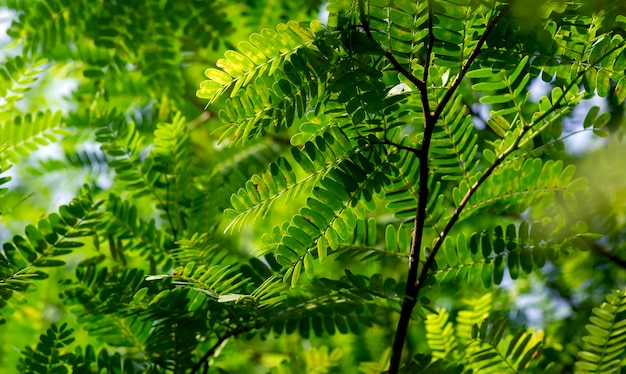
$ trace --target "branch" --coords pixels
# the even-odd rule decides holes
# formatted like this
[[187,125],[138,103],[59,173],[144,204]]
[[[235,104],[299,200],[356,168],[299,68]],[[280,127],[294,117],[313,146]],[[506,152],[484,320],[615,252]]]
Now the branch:
[[191,370],[191,374],[196,373],[200,368],[204,366],[204,373],[208,372],[209,367],[208,360],[211,356],[213,356],[219,347],[229,339],[232,336],[228,333],[221,337],[218,335],[218,340],[202,357]]
[[[426,92],[426,86],[425,81],[421,80],[414,75],[401,64],[395,57],[389,49],[385,49],[385,56],[399,73],[406,77],[407,79],[417,87],[420,92]],[[359,2],[360,12],[360,19],[361,25],[364,31],[369,38],[373,41],[377,43],[371,32],[370,26],[365,11],[364,6],[362,1]]]
[[428,41],[424,67],[423,78],[422,80],[426,85],[428,81],[428,74],[429,70],[428,68],[431,62],[432,52],[435,40],[433,29],[434,5],[433,0],[428,0]]
[[438,119],[447,104],[451,99],[475,60],[481,51],[483,45],[490,34],[496,25],[508,11],[510,8],[511,2],[502,9],[502,11],[493,18],[486,27],[484,32],[479,39],[476,46],[472,51],[470,55],[451,85],[441,101],[434,110],[433,116]]
[[428,70],[434,39],[432,25],[433,9],[433,1],[429,0],[429,43],[424,74],[423,89],[420,89],[420,95],[423,107],[425,125],[423,139],[420,153],[415,156],[420,160],[419,167],[418,205],[416,209],[416,216],[414,221],[413,234],[409,257],[409,266],[405,291],[401,312],[393,342],[389,371],[390,374],[398,374],[404,344],[408,330],[411,315],[416,303],[419,289],[414,286],[417,281],[419,268],[420,252],[422,246],[423,234],[426,218],[427,205],[429,196],[428,185],[429,166],[428,161],[429,149],[437,118],[434,114],[430,112],[428,100],[428,93],[425,83],[428,76]]
[[373,144],[383,144],[388,145],[413,153],[418,157],[419,157],[420,153],[420,149],[408,146],[407,146],[385,139],[386,140],[378,141],[369,141]]
[[201,124],[213,117],[212,113],[209,111],[204,111],[194,119],[187,124],[189,131],[191,131],[198,127]]
[[[385,56],[398,72],[408,79],[412,83],[413,83],[420,93],[421,101],[425,117],[430,114],[430,106],[428,100],[428,95],[426,83],[427,74],[430,57],[426,58],[426,64],[424,70],[424,79],[421,80],[404,67],[393,55],[391,49],[385,49]],[[367,36],[373,41],[377,43],[371,32],[365,11],[363,1],[359,0],[359,4],[361,25]],[[432,34],[432,11],[429,10],[429,26],[430,34]],[[428,56],[432,50],[432,42],[434,42],[434,36],[431,35],[428,49],[429,51]]]
[[591,249],[593,251],[608,259],[614,264],[618,266],[623,269],[626,269],[626,260],[612,253],[604,247],[594,241],[590,238],[582,236],[579,236]]
[[[429,149],[435,126],[443,110],[458,88],[463,78],[480,52],[483,45],[496,24],[503,16],[508,8],[506,8],[489,22],[474,49],[442,100],[437,106],[434,112],[429,112],[428,95],[425,83],[420,92],[425,118],[424,135],[420,154],[416,157],[420,159],[420,170],[418,194],[418,203],[409,258],[409,268],[404,298],[393,344],[389,370],[389,374],[396,374],[399,370],[402,352],[412,312],[415,306],[420,289],[436,254],[436,250],[430,253],[418,277],[420,256],[429,193],[428,186],[429,167],[428,163]],[[424,78],[426,79],[430,61],[430,56],[434,42],[433,25],[433,12],[434,0],[429,0],[429,39],[427,64],[424,68]],[[444,230],[444,238],[460,216],[460,210],[458,215],[453,216]],[[462,205],[464,208],[473,192]],[[494,170],[503,160],[492,166]],[[488,177],[484,176],[476,188]]]
[[[419,279],[415,285],[416,295],[419,294],[419,291],[423,285],[432,264],[438,251],[441,247],[446,237],[460,217],[461,214],[468,202],[478,189],[494,171],[509,156],[518,148],[524,138],[534,126],[541,122],[547,117],[567,103],[561,103],[565,97],[567,92],[586,74],[586,69],[577,74],[577,76],[564,88],[555,105],[545,112],[540,115],[530,124],[524,128],[518,137],[509,148],[507,148],[468,190],[451,217],[443,231],[441,231],[435,242],[432,250],[428,256],[422,269]],[[567,110],[564,109],[561,115]]]

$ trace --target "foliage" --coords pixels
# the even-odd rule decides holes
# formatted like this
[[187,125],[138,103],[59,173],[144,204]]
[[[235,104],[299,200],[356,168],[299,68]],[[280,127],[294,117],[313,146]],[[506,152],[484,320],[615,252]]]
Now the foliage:
[[[9,23],[0,71],[0,235],[0,367],[2,372],[62,373],[67,372],[309,372],[555,372],[605,373],[625,371],[626,174],[622,171],[626,85],[626,8],[620,1],[428,1],[338,0],[329,2],[327,19],[317,15],[326,4],[310,0],[298,5],[288,1],[178,1],[113,2],[0,0]],[[582,135],[602,146],[575,153],[569,140]]]

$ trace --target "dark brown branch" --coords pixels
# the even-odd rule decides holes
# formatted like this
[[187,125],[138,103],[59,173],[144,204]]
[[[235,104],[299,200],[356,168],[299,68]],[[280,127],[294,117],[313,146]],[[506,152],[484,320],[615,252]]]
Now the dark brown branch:
[[[385,56],[395,69],[412,83],[419,91],[424,114],[425,116],[430,115],[430,106],[428,100],[428,94],[425,80],[421,80],[404,67],[395,57],[390,49],[385,49]],[[361,25],[366,34],[372,41],[377,42],[373,36],[365,12],[363,1],[359,1],[360,13],[360,19]],[[426,71],[428,70],[426,65],[425,70]],[[432,46],[428,48],[432,49]],[[425,77],[427,77],[426,72]]]
[[[444,229],[438,236],[431,252],[426,260],[418,281],[415,285],[417,295],[423,285],[437,253],[451,229],[458,220],[465,207],[471,198],[486,179],[493,174],[494,170],[499,166],[518,148],[521,143],[523,138],[529,133],[532,128],[566,104],[561,102],[565,97],[567,92],[584,76],[586,70],[583,70],[564,88],[555,105],[545,112],[535,118],[531,124],[525,127],[518,137],[510,147],[506,149],[469,189],[461,201]],[[606,53],[602,58],[609,56]]]
[[[433,261],[436,250],[430,253],[420,273],[419,264],[428,198],[429,198],[428,185],[429,166],[428,161],[430,143],[435,126],[443,110],[458,88],[462,80],[479,53],[488,36],[507,10],[505,9],[491,20],[477,44],[449,89],[441,101],[437,106],[434,112],[429,112],[428,95],[425,81],[421,81],[423,85],[420,94],[422,100],[425,119],[424,135],[420,155],[420,172],[418,192],[418,205],[415,218],[413,236],[409,258],[409,269],[405,294],[393,344],[389,370],[389,374],[396,374],[399,370],[402,352],[407,333],[411,315],[416,304],[418,295],[424,280]],[[429,40],[427,61],[430,65],[430,56],[434,42],[434,36],[432,27],[433,7],[433,1],[429,0]],[[445,236],[460,217],[460,210],[458,215],[454,215],[444,230]],[[428,65],[425,65],[424,77],[427,78]],[[469,200],[470,195],[464,203],[463,208]]]
[[[421,91],[426,89],[425,82],[416,77],[401,64],[393,55],[391,51],[387,50],[385,52],[385,57],[389,60],[396,70],[408,79],[412,83]],[[369,27],[367,27],[365,32],[369,31]]]
[[208,362],[209,358],[214,355],[217,350],[227,339],[232,336],[228,334],[223,335],[225,336],[220,337],[219,335],[217,341],[202,357],[191,370],[191,374],[196,373],[200,368],[204,367],[204,372],[208,372],[209,367]]
[[208,361],[210,357],[214,355],[221,345],[225,343],[229,338],[235,338],[241,334],[246,333],[254,329],[258,329],[260,325],[257,323],[254,325],[245,325],[241,326],[231,325],[227,328],[226,332],[222,335],[217,335],[217,340],[215,344],[209,348],[201,358],[192,369],[191,374],[197,373],[200,368],[204,367],[204,373],[208,372],[209,366]]
[[466,62],[462,67],[461,70],[446,93],[441,101],[434,110],[434,117],[438,119],[447,104],[451,99],[475,60],[481,51],[484,44],[496,25],[507,12],[510,8],[511,4],[509,3],[506,7],[501,10],[489,23],[486,27],[484,32],[479,39],[476,45],[472,51]]
[[416,156],[419,160],[418,202],[409,257],[409,266],[405,291],[401,312],[394,339],[390,361],[389,374],[398,374],[404,344],[408,330],[411,315],[417,301],[417,293],[419,289],[414,286],[417,282],[419,268],[420,254],[426,217],[427,204],[429,195],[428,184],[429,166],[428,161],[429,149],[437,118],[430,111],[426,83],[428,67],[434,41],[434,37],[432,28],[433,6],[432,0],[429,0],[429,42],[426,63],[424,70],[424,78],[423,85],[420,89],[420,96],[422,102],[425,122],[423,139],[420,153]]
[[389,140],[384,140],[380,141],[372,142],[374,144],[383,144],[388,145],[413,153],[417,156],[419,157],[420,153],[420,149],[408,146],[393,142]]
[[593,251],[606,258],[614,264],[622,269],[626,269],[626,260],[612,253],[604,247],[596,242],[590,238],[582,236],[579,236],[590,248]]
[[[416,283],[419,266],[420,248],[421,250],[428,196],[428,164],[421,156],[420,171],[418,194],[418,205],[413,228],[414,232],[412,240],[409,258],[409,268],[407,278],[407,283],[400,316],[396,330],[392,350],[389,371],[390,374],[394,374],[398,373],[404,342],[405,342],[411,315],[417,301],[417,289],[413,286]],[[430,137],[424,139],[421,155],[427,154],[428,150]],[[432,118],[429,114],[427,118]]]

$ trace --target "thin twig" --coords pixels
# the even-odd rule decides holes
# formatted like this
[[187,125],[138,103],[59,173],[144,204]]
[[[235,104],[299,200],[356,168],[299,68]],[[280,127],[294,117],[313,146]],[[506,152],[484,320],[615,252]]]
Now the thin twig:
[[420,154],[420,149],[408,146],[393,142],[393,141],[385,139],[386,140],[378,141],[369,141],[373,144],[381,144],[390,145],[399,149],[405,150],[414,154],[417,156]]
[[187,125],[188,130],[191,131],[198,127],[201,124],[205,122],[210,119],[213,115],[212,112],[208,111],[204,111],[194,119],[190,121]]
[[[426,87],[424,82],[415,76],[400,63],[388,48],[385,52],[385,56],[398,72],[408,79],[412,83],[421,91],[425,90]],[[364,9],[360,9],[360,18],[361,26],[366,34],[372,41],[376,41],[371,32],[370,26],[366,16]]]
[[579,236],[590,248],[593,251],[608,259],[614,264],[618,266],[623,269],[626,269],[626,260],[612,253],[602,246],[590,238],[582,236]]
[[[448,234],[459,218],[466,205],[479,188],[494,171],[507,158],[517,149],[526,135],[532,130],[534,126],[540,123],[547,117],[567,104],[562,102],[568,92],[583,77],[587,70],[586,69],[579,72],[575,78],[563,89],[561,94],[555,102],[557,103],[548,110],[535,118],[532,123],[525,127],[513,144],[502,153],[494,162],[468,190],[454,212],[443,231],[441,231],[434,244],[431,252],[426,260],[418,281],[415,285],[417,295],[423,285],[428,273],[430,267],[434,261],[436,255]],[[605,58],[613,52],[614,49],[606,52],[600,59]]]
[[208,362],[209,358],[214,355],[216,351],[227,339],[232,336],[226,333],[223,337],[218,336],[217,342],[210,348],[205,353],[192,369],[191,374],[195,373],[202,367],[204,367],[204,372],[208,372],[209,367]]
[[510,3],[502,9],[489,23],[486,27],[484,32],[479,39],[476,46],[475,46],[470,55],[453,82],[441,101],[434,110],[434,116],[437,120],[441,114],[461,83],[476,58],[481,51],[483,44],[486,42],[487,38],[493,30],[495,26],[508,11],[510,9],[511,3]]

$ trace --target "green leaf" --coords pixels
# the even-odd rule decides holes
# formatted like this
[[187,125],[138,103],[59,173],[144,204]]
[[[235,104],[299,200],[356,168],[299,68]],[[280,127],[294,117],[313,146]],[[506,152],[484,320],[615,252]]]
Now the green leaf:
[[312,256],[310,252],[307,252],[304,257],[303,264],[304,262],[304,268],[308,278],[313,279],[315,275],[314,263],[313,260]]
[[500,116],[495,116],[497,117],[491,117],[487,122],[487,123],[492,130],[499,136],[503,138],[507,135],[506,134],[510,128],[510,124],[509,123],[504,117]]
[[600,110],[601,109],[597,106],[592,106],[589,110],[583,122],[583,124],[584,128],[588,128],[592,126],[596,120],[598,114]]
[[293,272],[291,276],[291,287],[295,287],[299,278],[302,266],[302,261],[297,261],[299,262],[296,262],[294,267],[293,268]]
[[327,242],[324,237],[320,237],[317,241],[317,249],[318,259],[320,263],[324,262],[327,256],[327,250],[328,246]]
[[504,81],[494,81],[490,82],[481,82],[474,84],[470,87],[474,90],[481,91],[493,91],[500,90],[506,88],[506,82]]
[[392,225],[387,225],[385,233],[386,245],[387,252],[388,251],[393,252],[397,252],[398,250],[396,232],[395,227]]

